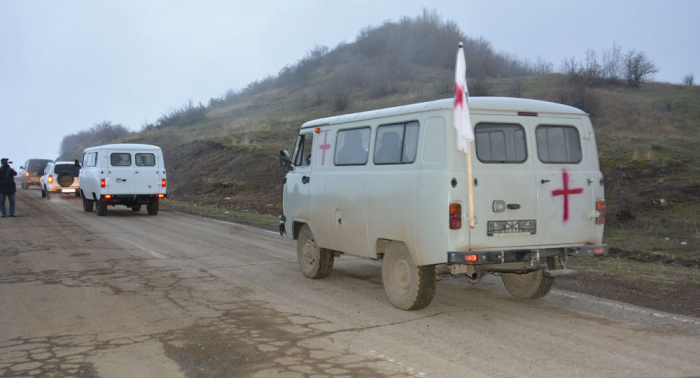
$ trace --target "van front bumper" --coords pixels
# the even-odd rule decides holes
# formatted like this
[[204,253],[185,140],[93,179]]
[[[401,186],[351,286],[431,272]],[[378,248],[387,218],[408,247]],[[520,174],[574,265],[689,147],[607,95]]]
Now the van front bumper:
[[[513,263],[522,262],[529,262],[533,260],[533,255],[537,261],[541,257],[540,250],[533,250],[520,249],[516,250],[489,251],[477,252],[447,252],[447,264],[465,264],[472,265],[495,264]],[[566,254],[570,256],[587,257],[599,257],[608,255],[608,248],[607,244],[602,244],[598,245],[588,245],[565,248]]]

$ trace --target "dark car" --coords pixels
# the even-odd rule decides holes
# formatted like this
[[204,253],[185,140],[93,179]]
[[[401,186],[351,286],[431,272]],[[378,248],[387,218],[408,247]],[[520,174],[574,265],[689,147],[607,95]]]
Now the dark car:
[[24,166],[20,166],[21,172],[21,189],[27,189],[31,186],[35,186],[40,187],[40,179],[44,172],[45,168],[48,163],[53,162],[53,160],[49,159],[30,159],[25,162]]

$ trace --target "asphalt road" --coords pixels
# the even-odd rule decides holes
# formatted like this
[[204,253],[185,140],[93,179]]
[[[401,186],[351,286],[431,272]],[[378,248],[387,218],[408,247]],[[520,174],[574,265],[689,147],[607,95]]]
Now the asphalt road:
[[308,280],[299,272],[294,243],[268,231],[167,211],[154,216],[120,207],[110,208],[106,218],[83,212],[79,198],[55,195],[43,200],[38,190],[17,192],[17,218],[0,219],[0,373],[2,377],[26,376],[91,377],[405,377],[543,377],[547,376],[672,377],[700,376],[700,319],[673,315],[555,289],[542,300],[522,301],[508,295],[498,277],[490,276],[477,286],[458,278],[444,278],[438,282],[434,302],[425,310],[406,312],[393,308],[385,297],[381,283],[381,262],[350,257],[337,258],[333,274],[326,280]]

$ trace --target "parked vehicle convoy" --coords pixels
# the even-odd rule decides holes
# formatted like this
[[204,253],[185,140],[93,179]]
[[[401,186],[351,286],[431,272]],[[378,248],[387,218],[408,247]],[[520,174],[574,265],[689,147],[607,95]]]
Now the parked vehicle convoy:
[[106,216],[108,206],[123,205],[135,211],[139,211],[144,204],[149,215],[158,215],[160,199],[166,198],[166,172],[161,148],[153,145],[137,144],[110,144],[84,149],[82,161],[76,160],[74,164],[80,168],[80,195],[83,200],[83,208],[85,212],[92,212],[94,207],[98,216]]
[[33,186],[41,187],[40,179],[44,172],[45,168],[48,163],[53,162],[53,160],[49,159],[28,159],[23,166],[20,166],[20,181],[21,179],[20,187],[25,190]]
[[477,283],[486,272],[500,275],[509,292],[520,299],[537,298],[549,293],[554,277],[576,273],[566,267],[568,256],[604,256],[608,247],[602,243],[605,214],[604,188],[592,125],[586,113],[573,107],[548,102],[515,98],[471,97],[469,106],[476,139],[471,144],[475,225],[471,228],[469,218],[467,154],[457,149],[453,115],[453,99],[449,99],[325,118],[306,122],[301,127],[292,154],[285,150],[280,152],[281,164],[290,168],[283,181],[283,212],[288,236],[297,240],[297,254],[302,273],[309,278],[324,278],[331,273],[335,256],[345,253],[383,260],[382,277],[387,298],[397,309],[412,310],[426,307],[434,296],[437,267]]
[[79,189],[80,178],[79,177],[79,169],[75,166],[73,162],[67,161],[60,161],[56,162],[50,162],[47,164],[40,181],[42,193],[42,197],[48,198],[50,193],[69,193],[78,197],[80,196]]

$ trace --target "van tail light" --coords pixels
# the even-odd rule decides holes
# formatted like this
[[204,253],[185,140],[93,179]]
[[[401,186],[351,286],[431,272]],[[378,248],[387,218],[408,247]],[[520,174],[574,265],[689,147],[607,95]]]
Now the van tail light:
[[455,203],[449,204],[449,221],[450,229],[461,229],[461,223],[462,213],[461,204]]
[[161,180],[161,185],[162,187],[166,187],[166,179],[164,178],[162,179]]
[[48,177],[48,183],[52,183],[53,181],[53,177],[54,176],[50,175]]
[[31,176],[30,175],[28,171],[26,172],[25,173],[26,178],[27,177]]
[[109,194],[107,194],[103,197],[108,200],[112,198],[113,197]]
[[101,188],[105,188],[106,186],[106,181],[103,177],[100,181],[100,184]]
[[158,194],[158,198],[164,198],[165,196],[165,195],[161,193],[162,194]]
[[604,201],[597,201],[596,204],[596,209],[598,213],[598,217],[596,219],[596,224],[605,224],[606,218],[606,202]]

